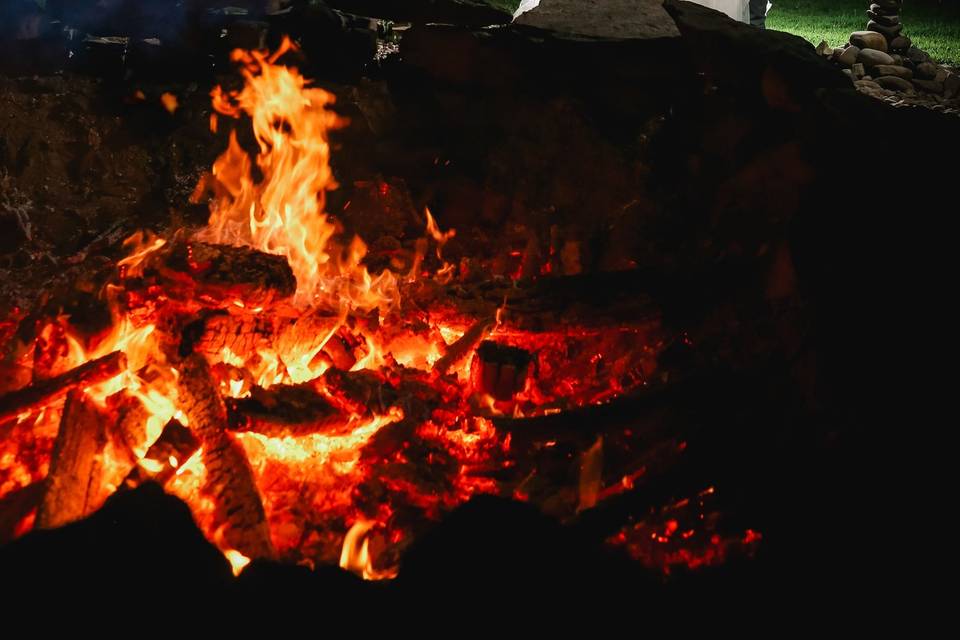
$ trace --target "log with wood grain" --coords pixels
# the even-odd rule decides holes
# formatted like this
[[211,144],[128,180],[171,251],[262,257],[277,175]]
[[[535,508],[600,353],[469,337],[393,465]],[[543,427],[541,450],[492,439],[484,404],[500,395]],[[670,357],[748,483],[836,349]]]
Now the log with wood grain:
[[189,421],[189,427],[203,447],[202,460],[206,470],[203,491],[215,504],[215,526],[222,531],[224,543],[250,558],[270,558],[274,556],[264,509],[250,465],[242,448],[227,431],[228,420],[226,406],[218,391],[218,386],[204,357],[199,354],[192,354],[179,363],[178,394],[181,409]]
[[114,352],[105,356],[88,362],[54,377],[36,382],[22,389],[12,392],[0,397],[0,424],[20,415],[32,413],[58,400],[73,390],[86,388],[117,376],[126,369],[126,356],[120,352]]
[[46,482],[46,491],[37,511],[36,528],[52,528],[64,525],[88,515],[100,506],[106,497],[102,480],[103,472],[103,450],[107,440],[105,417],[82,390],[74,389],[67,396],[52,454],[50,468]]

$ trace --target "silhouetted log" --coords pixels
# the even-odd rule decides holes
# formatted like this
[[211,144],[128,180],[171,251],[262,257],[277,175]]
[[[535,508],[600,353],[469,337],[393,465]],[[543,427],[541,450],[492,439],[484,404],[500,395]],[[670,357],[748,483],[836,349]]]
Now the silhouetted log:
[[680,382],[661,383],[642,387],[629,395],[620,397],[605,403],[572,409],[558,413],[526,418],[496,417],[492,419],[497,430],[512,434],[513,439],[527,439],[536,441],[563,440],[587,443],[592,442],[600,435],[629,428],[636,434],[642,435],[645,431],[659,428],[656,422],[644,422],[643,417],[646,412],[672,406],[684,406],[685,402],[695,402],[710,391],[710,386],[718,384],[716,377],[703,375]]
[[203,448],[202,458],[206,471],[203,491],[210,496],[216,506],[214,517],[218,528],[222,527],[224,542],[249,558],[269,558],[274,555],[264,510],[251,468],[243,450],[227,431],[227,411],[207,362],[200,354],[193,354],[180,362],[178,384],[180,408],[188,419],[190,429],[197,437]]
[[37,528],[51,528],[61,526],[84,517],[100,506],[105,496],[102,489],[103,450],[107,440],[104,417],[93,402],[86,397],[82,390],[73,390],[69,394],[65,403],[59,430],[54,446],[47,482],[47,490],[38,509],[36,524]]
[[457,319],[468,324],[479,318],[493,317],[501,308],[499,331],[563,331],[578,333],[615,328],[653,328],[659,326],[661,314],[659,306],[648,292],[648,279],[640,272],[623,271],[543,278],[524,282],[500,279],[474,283],[458,283],[442,286],[424,282],[420,288],[411,291],[410,303],[430,310],[431,316],[445,320]]
[[0,500],[0,546],[12,540],[17,531],[18,526],[39,504],[42,499],[46,489],[45,482],[38,481],[12,492]]
[[0,397],[0,424],[19,415],[32,413],[60,398],[75,389],[82,389],[107,380],[120,374],[126,367],[126,356],[119,351],[88,362],[54,377],[37,382],[27,387]]
[[270,437],[295,437],[316,434],[328,434],[337,432],[348,425],[351,416],[333,405],[310,385],[274,385],[268,389],[253,387],[249,398],[227,399],[229,425],[232,430],[253,432]]

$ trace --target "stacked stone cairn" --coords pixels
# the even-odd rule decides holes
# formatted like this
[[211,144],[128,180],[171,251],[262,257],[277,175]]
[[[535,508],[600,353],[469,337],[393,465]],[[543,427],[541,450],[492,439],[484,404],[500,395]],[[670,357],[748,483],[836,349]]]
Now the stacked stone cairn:
[[900,16],[903,0],[874,0],[867,12],[869,20],[865,30],[853,32],[848,43],[839,48],[832,48],[824,41],[817,49],[818,53],[840,65],[861,91],[881,97],[892,92],[912,96],[932,98],[934,102],[952,101],[960,98],[960,77],[955,70],[936,64],[926,52],[913,45],[911,39],[902,32],[904,28]]

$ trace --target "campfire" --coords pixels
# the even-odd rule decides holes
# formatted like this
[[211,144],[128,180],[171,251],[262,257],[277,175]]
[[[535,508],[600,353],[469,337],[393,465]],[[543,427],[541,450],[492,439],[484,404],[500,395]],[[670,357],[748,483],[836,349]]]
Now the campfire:
[[[326,195],[337,188],[331,169],[330,132],[345,122],[329,108],[336,99],[284,62],[295,46],[287,39],[275,52],[236,50],[232,56],[243,77],[242,88],[213,90],[212,132],[229,130],[229,145],[196,187],[191,201],[210,206],[207,227],[138,232],[124,241],[124,256],[95,277],[98,308],[87,317],[15,318],[35,335],[17,347],[21,383],[1,398],[0,496],[15,535],[70,523],[96,511],[112,495],[153,481],[186,502],[204,534],[239,572],[252,560],[269,559],[312,567],[335,564],[372,580],[394,577],[404,549],[442,516],[479,493],[531,502],[566,520],[632,488],[652,468],[670,468],[687,446],[681,435],[626,427],[622,413],[662,387],[669,376],[657,362],[664,350],[682,347],[688,339],[662,327],[656,306],[631,286],[619,287],[616,272],[578,281],[576,243],[512,254],[514,277],[487,277],[482,255],[455,264],[444,259],[444,246],[456,235],[426,209],[400,221],[417,237],[411,249],[347,232],[345,223],[368,215],[359,203],[335,217],[326,210]],[[608,542],[665,571],[679,563],[693,567],[721,560],[730,545],[749,549],[762,537],[751,529],[720,535],[710,486],[704,484],[649,518],[626,521]],[[384,182],[372,190],[385,199],[395,187]],[[556,269],[567,274],[560,287],[549,277]]]

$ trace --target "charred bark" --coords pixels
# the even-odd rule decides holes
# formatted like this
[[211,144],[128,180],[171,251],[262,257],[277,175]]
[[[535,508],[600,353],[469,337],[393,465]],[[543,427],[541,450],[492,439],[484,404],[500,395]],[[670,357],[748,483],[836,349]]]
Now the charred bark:
[[37,528],[55,528],[84,517],[100,506],[106,496],[102,495],[103,449],[107,441],[104,418],[93,403],[79,390],[72,390],[68,396],[64,407],[59,430],[54,446],[47,482],[47,488],[38,510],[36,522]]
[[243,450],[227,431],[227,409],[219,394],[208,364],[202,356],[195,354],[184,360],[179,368],[179,397],[181,409],[188,418],[191,431],[195,434],[203,447],[202,459],[206,470],[204,490],[216,504],[215,517],[218,527],[222,527],[224,542],[246,556],[252,558],[269,558],[274,555],[263,505],[248,461]]
[[19,415],[32,413],[64,396],[72,390],[85,388],[117,376],[126,368],[126,356],[120,352],[115,352],[101,358],[90,361],[55,377],[37,382],[23,389],[9,393],[0,398],[0,424]]

